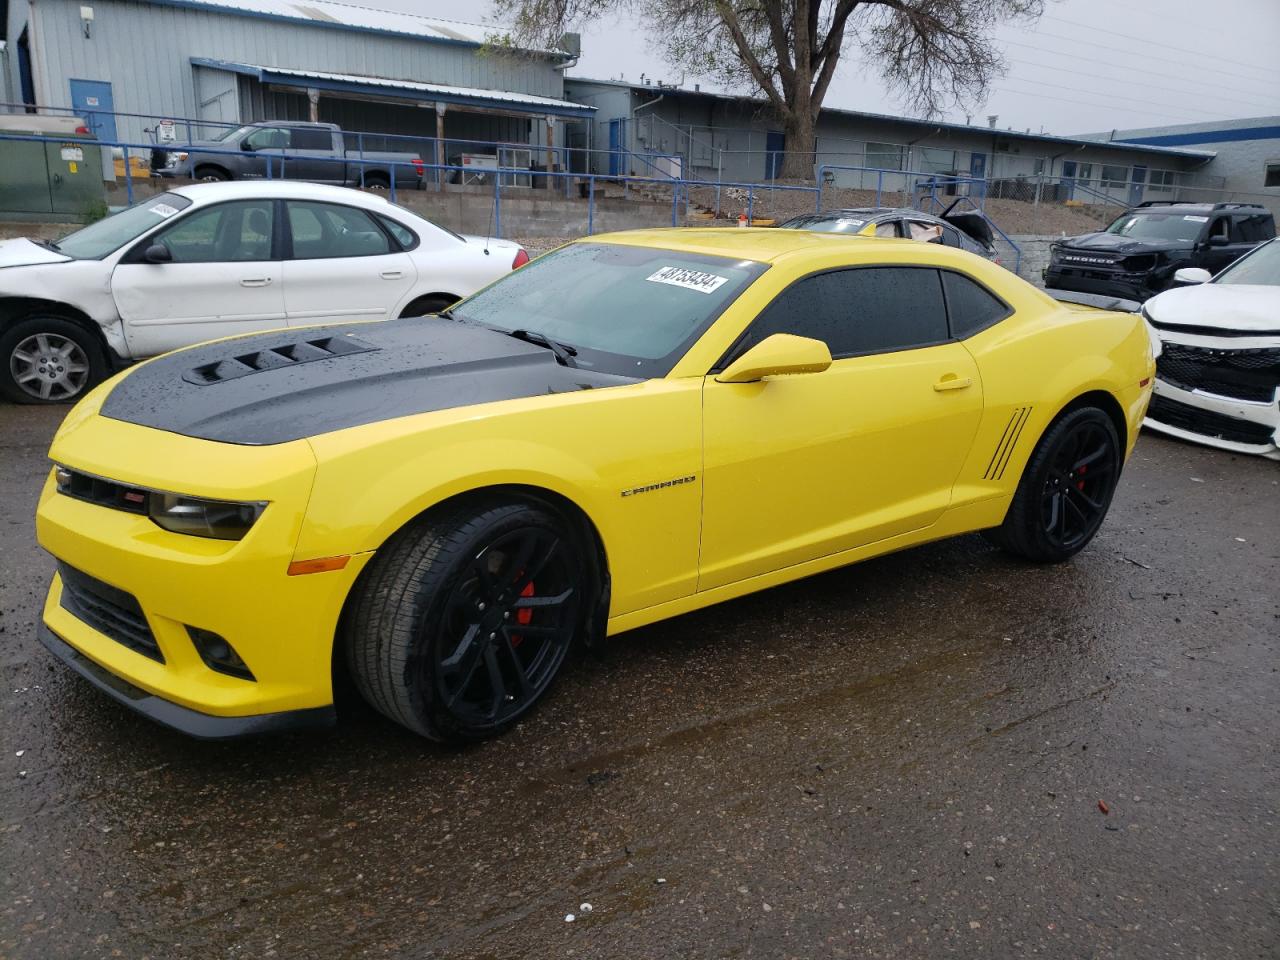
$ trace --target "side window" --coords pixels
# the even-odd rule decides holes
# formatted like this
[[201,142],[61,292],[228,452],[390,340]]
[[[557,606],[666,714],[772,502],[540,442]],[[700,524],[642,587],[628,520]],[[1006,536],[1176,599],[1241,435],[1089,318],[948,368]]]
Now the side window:
[[890,220],[876,224],[875,229],[875,237],[895,238],[899,237],[898,226],[898,221]]
[[906,221],[910,238],[917,241],[942,243],[943,228],[935,223],[920,221]]
[[949,318],[951,336],[956,339],[963,339],[1012,314],[1010,308],[979,284],[969,278],[953,272],[943,271],[942,278]]
[[749,330],[738,353],[776,333],[789,333],[825,341],[833,357],[896,351],[948,340],[946,314],[938,271],[927,268],[871,267],[833,271],[805,278],[792,285],[761,313]]
[[333,204],[305,201],[286,201],[293,246],[292,259],[319,259],[381,255],[392,252],[390,241],[368,213],[360,209]]
[[331,151],[333,146],[332,133],[326,128],[309,128],[301,127],[290,129],[290,145],[293,149],[302,150]]
[[1217,217],[1211,224],[1206,236],[1211,239],[1215,237],[1229,238],[1230,234],[1229,225],[1230,217]]
[[379,216],[379,220],[392,235],[404,250],[410,250],[418,245],[418,237],[411,230],[393,219],[383,216]]
[[290,144],[290,130],[283,128],[271,128],[259,128],[247,136],[244,141],[251,150],[280,149],[288,148]]
[[224,203],[197,211],[157,235],[156,240],[168,247],[175,263],[188,263],[263,261],[271,259],[273,216],[274,204],[269,200]]
[[1232,240],[1238,242],[1249,242],[1254,243],[1263,241],[1273,236],[1273,231],[1269,231],[1270,219],[1265,215],[1248,215],[1233,218]]
[[942,227],[942,243],[947,246],[962,249],[967,249],[962,239],[959,231],[951,227]]

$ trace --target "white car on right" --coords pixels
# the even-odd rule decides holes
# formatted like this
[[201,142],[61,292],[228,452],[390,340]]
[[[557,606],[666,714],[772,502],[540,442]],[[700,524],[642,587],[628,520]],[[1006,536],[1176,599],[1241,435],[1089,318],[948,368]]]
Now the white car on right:
[[1147,300],[1141,311],[1161,340],[1163,350],[1157,360],[1156,385],[1144,426],[1177,437],[1232,451],[1280,460],[1280,239],[1273,239],[1247,254],[1213,277],[1201,268],[1183,268],[1174,277],[1182,285]]

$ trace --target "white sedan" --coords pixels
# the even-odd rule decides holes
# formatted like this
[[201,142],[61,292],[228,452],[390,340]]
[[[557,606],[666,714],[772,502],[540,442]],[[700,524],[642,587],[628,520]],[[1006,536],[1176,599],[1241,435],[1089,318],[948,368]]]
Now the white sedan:
[[1208,272],[1194,267],[1179,270],[1174,280],[1191,285],[1168,290],[1146,301],[1142,312],[1161,339],[1163,349],[1157,360],[1156,384],[1145,425],[1160,432],[1232,451],[1280,459],[1280,240],[1273,239],[1250,252],[1210,280]]
[[284,180],[196,184],[166,192],[52,242],[19,239],[0,242],[0,395],[24,403],[65,402],[79,395],[119,364],[216,338],[342,320],[373,320],[434,313],[527,262],[528,254],[514,242],[453,234],[374,193]]

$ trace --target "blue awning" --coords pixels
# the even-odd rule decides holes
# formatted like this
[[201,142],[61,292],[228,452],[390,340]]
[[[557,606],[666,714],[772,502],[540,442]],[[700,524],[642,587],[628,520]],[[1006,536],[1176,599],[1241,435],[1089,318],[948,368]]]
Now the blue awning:
[[312,88],[322,91],[456,105],[531,117],[555,116],[586,119],[594,116],[595,108],[570,101],[524,93],[431,83],[287,68],[262,66],[205,58],[191,58],[192,65],[250,76],[265,84]]

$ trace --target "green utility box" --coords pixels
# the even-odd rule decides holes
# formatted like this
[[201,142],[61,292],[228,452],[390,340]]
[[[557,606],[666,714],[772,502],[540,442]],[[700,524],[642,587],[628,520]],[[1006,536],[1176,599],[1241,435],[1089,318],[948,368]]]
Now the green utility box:
[[6,123],[0,130],[0,219],[74,221],[85,219],[105,204],[102,148],[92,137],[60,135],[58,140],[49,142],[3,139],[3,134],[32,135],[31,131],[16,129]]

